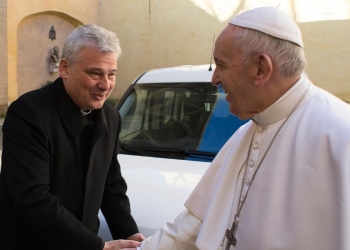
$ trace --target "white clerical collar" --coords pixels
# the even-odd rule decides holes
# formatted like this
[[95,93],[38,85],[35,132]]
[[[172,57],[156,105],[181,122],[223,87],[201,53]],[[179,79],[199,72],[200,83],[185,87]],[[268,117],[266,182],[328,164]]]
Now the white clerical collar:
[[81,110],[81,113],[85,116],[91,113],[91,110]]
[[302,75],[300,79],[281,97],[273,104],[262,112],[251,118],[256,123],[260,125],[265,126],[272,124],[288,116],[297,103],[308,88],[311,82],[306,77]]

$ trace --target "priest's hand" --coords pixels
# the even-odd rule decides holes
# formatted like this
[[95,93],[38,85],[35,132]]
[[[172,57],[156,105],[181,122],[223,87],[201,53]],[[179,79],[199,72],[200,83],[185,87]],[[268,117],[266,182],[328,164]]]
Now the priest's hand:
[[115,241],[111,241],[105,242],[105,244],[103,250],[136,250],[138,246],[140,246],[141,243],[137,241],[129,240],[113,240]]

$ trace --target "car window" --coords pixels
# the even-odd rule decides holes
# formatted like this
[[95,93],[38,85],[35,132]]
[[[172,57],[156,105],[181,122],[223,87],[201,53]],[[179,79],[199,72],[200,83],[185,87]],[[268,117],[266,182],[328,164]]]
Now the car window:
[[[136,84],[130,91],[127,97],[123,103],[119,104],[119,109],[122,119],[122,129],[120,135],[120,141],[124,147],[121,152],[169,158],[174,158],[200,160],[206,160],[211,161],[218,151],[239,126],[245,122],[229,114],[227,103],[222,89],[212,85],[209,81],[205,83],[176,83]],[[198,156],[198,152],[202,152],[201,157]]]

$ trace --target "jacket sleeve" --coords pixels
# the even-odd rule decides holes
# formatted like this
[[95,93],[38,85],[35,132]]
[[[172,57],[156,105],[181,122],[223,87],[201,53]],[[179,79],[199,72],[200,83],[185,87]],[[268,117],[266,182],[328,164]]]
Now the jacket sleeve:
[[103,248],[104,243],[101,238],[83,226],[79,220],[64,207],[60,203],[58,198],[50,193],[50,157],[48,149],[48,136],[38,113],[32,105],[30,101],[25,101],[16,101],[9,107],[3,127],[3,134],[2,175],[4,176],[15,210],[27,231],[34,235],[38,240],[38,245],[42,245],[48,249],[73,249],[98,250]]
[[127,185],[123,177],[121,172],[121,168],[117,158],[118,150],[119,134],[121,126],[119,113],[117,113],[117,121],[118,129],[117,138],[115,144],[114,152],[107,176],[104,193],[101,206],[101,210],[106,220],[112,235],[113,239],[125,239],[130,236],[139,232],[136,224],[131,214],[130,204],[128,196],[126,194],[127,189]]

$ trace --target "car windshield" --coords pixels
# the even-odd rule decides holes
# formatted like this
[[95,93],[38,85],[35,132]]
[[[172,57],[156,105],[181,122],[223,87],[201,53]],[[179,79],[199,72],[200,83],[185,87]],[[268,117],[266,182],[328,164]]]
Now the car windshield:
[[246,122],[240,120],[229,113],[229,108],[223,90],[219,87],[215,87],[209,82],[203,83],[168,83],[136,84],[129,92],[128,96],[117,105],[122,118],[122,129],[120,135],[120,153],[135,154],[168,158],[183,159],[206,161],[211,161],[223,145],[235,131],[239,126]]

